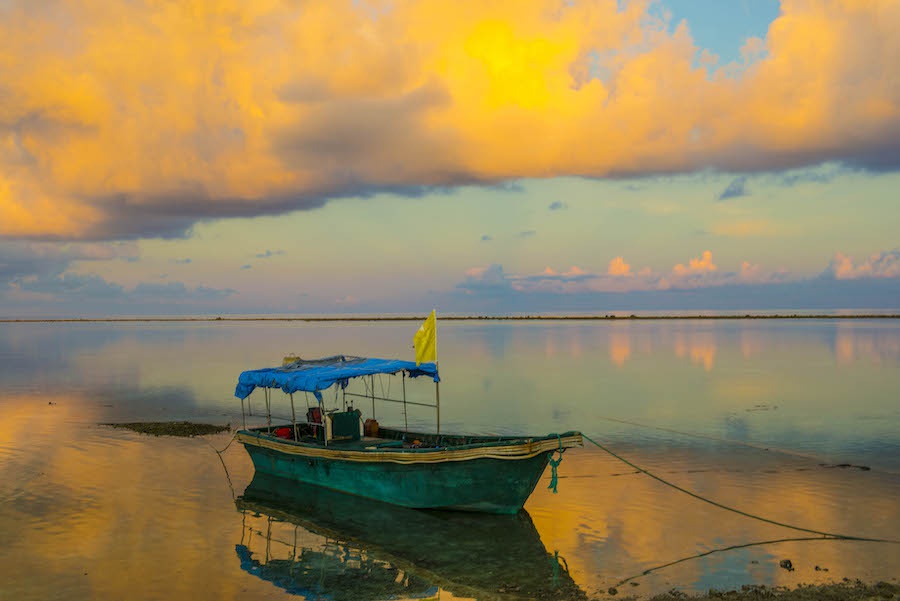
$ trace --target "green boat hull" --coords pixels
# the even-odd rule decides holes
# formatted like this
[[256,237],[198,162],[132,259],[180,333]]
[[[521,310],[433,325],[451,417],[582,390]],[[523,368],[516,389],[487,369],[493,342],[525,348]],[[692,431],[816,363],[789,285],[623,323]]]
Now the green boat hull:
[[514,514],[520,511],[546,468],[551,450],[530,457],[513,459],[479,458],[466,460],[429,463],[360,462],[333,458],[302,456],[244,443],[257,471],[268,474],[404,507],[423,509],[446,509],[505,514]]

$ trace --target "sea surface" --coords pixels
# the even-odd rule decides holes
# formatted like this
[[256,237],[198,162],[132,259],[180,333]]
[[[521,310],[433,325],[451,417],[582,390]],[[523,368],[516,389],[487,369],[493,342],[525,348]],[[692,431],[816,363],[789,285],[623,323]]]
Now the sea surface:
[[[460,321],[439,323],[441,429],[445,432],[539,434],[579,430],[598,443],[567,451],[559,467],[557,493],[551,491],[549,468],[521,514],[513,518],[402,510],[255,477],[245,450],[226,433],[196,438],[151,437],[103,425],[112,422],[186,420],[238,426],[264,422],[262,395],[251,397],[253,415],[243,416],[233,390],[240,371],[279,364],[285,353],[313,357],[335,354],[412,358],[413,322],[148,322],[0,323],[0,599],[378,599],[586,599],[650,595],[672,589],[692,593],[754,585],[787,586],[854,579],[898,581],[900,556],[900,541],[900,319],[807,319],[766,320]],[[377,403],[374,414],[381,424],[430,429],[436,416],[427,408]],[[434,384],[408,380],[408,399],[434,402]],[[400,395],[399,379],[376,380],[378,395]],[[280,394],[273,395],[273,413],[289,417],[291,408]],[[273,490],[296,502],[266,500]],[[834,534],[868,540],[824,539],[822,533]],[[373,407],[366,401],[358,405],[369,418]]]

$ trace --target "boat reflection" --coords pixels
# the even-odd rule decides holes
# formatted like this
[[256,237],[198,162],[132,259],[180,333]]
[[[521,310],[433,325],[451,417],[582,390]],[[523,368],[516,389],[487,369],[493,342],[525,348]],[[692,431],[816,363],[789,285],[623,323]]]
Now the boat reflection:
[[406,509],[258,473],[235,504],[243,516],[242,538],[236,549],[242,569],[287,591],[311,599],[359,601],[405,598],[439,597],[442,590],[455,596],[479,599],[514,599],[527,598],[579,600],[587,598],[570,577],[564,559],[546,550],[528,514],[523,511],[513,516]]

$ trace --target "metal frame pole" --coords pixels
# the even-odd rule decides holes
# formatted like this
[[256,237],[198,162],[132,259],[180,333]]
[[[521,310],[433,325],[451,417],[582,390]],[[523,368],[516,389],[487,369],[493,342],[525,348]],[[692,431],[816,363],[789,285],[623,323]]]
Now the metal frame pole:
[[271,411],[270,392],[268,388],[265,389],[266,408],[267,414],[267,433],[271,435]]
[[405,387],[406,372],[404,371],[400,373],[402,373],[402,382],[403,404],[404,419],[405,431],[409,432],[408,431],[408,419],[406,397],[406,385]]
[[439,382],[436,382],[436,406],[437,422],[436,433],[440,435],[440,393]]
[[294,401],[293,393],[291,393],[290,396],[291,405],[292,421],[294,440],[300,440],[298,435],[296,419]]

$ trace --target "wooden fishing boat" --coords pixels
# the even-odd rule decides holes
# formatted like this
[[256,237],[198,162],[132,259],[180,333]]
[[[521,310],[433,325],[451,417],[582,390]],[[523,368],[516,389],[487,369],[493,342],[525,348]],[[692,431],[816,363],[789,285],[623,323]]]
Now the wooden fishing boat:
[[[290,357],[279,367],[241,372],[234,396],[241,399],[245,425],[235,436],[247,449],[257,471],[408,508],[448,509],[507,514],[519,512],[550,462],[555,484],[556,467],[565,449],[583,445],[580,432],[533,436],[472,436],[440,433],[439,380],[437,363],[342,356],[311,360]],[[379,427],[374,418],[376,401],[433,407],[437,413],[437,425],[434,433]],[[425,376],[435,381],[435,404],[406,400],[406,379]],[[263,389],[266,408],[266,426],[247,428],[244,402],[255,389]],[[271,422],[271,390],[280,389],[291,404],[291,421],[276,425]],[[403,395],[400,399],[375,395],[375,376],[401,376]],[[293,395],[300,391],[313,394],[317,402],[307,410],[305,419],[298,420]],[[341,396],[341,406],[326,408],[322,392],[333,387]],[[372,403],[372,416],[364,422],[361,410],[353,407],[354,399],[369,399]],[[350,384],[356,380],[370,383],[362,393],[353,391]]]

